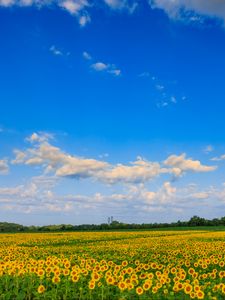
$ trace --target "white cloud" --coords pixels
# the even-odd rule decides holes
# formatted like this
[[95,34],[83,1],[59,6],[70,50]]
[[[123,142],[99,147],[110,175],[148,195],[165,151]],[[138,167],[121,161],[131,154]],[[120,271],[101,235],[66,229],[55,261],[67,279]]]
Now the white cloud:
[[[32,146],[23,151],[19,150],[14,150],[15,155],[15,159],[11,161],[14,164],[23,164],[31,166],[39,166],[43,168],[45,174],[53,174],[58,177],[85,178],[93,178],[109,184],[126,183],[142,183],[147,182],[163,174],[167,175],[172,174],[178,177],[187,172],[208,172],[216,170],[216,166],[211,166],[203,165],[200,161],[186,158],[186,154],[176,155],[171,155],[162,163],[155,161],[152,162],[144,159],[141,157],[137,157],[137,160],[128,164],[124,164],[120,163],[116,164],[110,164],[106,161],[97,159],[80,157],[76,155],[72,155],[63,151],[58,147],[51,145],[48,140],[52,138],[52,136],[47,134],[33,133],[30,137],[26,139]],[[108,156],[106,155],[100,157],[103,158],[102,159]]]
[[105,3],[113,9],[121,9],[124,5],[125,1],[121,0],[104,0]]
[[148,77],[150,78],[150,82],[152,86],[155,99],[157,108],[166,108],[170,106],[170,105],[174,105],[179,103],[185,99],[187,98],[179,93],[178,95],[177,86],[177,80],[171,80],[163,81],[159,79],[159,78],[155,76],[151,76],[149,72],[144,72],[139,75],[139,77]]
[[91,22],[91,18],[89,14],[86,13],[86,14],[80,16],[79,19],[79,23],[81,27],[87,26],[86,25],[86,24]]
[[18,195],[19,192],[21,192],[24,186],[22,185],[14,187],[11,188],[7,187],[0,187],[0,196],[9,196]]
[[42,136],[34,133],[27,140],[32,144],[34,144],[33,147],[29,148],[24,151],[16,150],[14,152],[16,156],[12,163],[15,164],[23,164],[33,166],[42,166],[46,173],[52,173],[60,177],[67,177],[86,178],[91,177],[112,184],[116,183],[137,182],[142,182],[150,180],[162,173],[171,172],[165,168],[161,168],[159,163],[146,161],[139,157],[135,162],[130,163],[130,165],[116,164],[118,165],[111,165],[104,161],[88,158],[84,158],[65,153],[59,148],[52,145],[46,140],[46,136]]
[[138,5],[138,2],[136,1],[120,0],[104,0],[104,1],[111,9],[116,10],[124,10],[128,11],[128,13],[132,14],[136,9]]
[[121,75],[121,70],[119,69],[109,69],[108,72],[109,73],[113,75],[117,76]]
[[[69,194],[57,194],[52,189],[54,185],[50,186],[48,182],[49,181],[47,177],[43,177],[42,179],[33,177],[27,184],[13,187],[0,187],[0,206],[2,210],[13,210],[22,213],[29,213],[47,211],[55,213],[60,212],[67,212],[73,213],[78,210],[86,209],[105,209],[107,208],[111,210],[117,208],[125,208],[133,210],[138,203],[140,207],[147,205],[149,209],[154,206],[157,210],[157,206],[162,205],[166,200],[169,204],[169,199],[174,192],[173,188],[165,183],[161,190],[154,192],[147,191],[141,183],[136,190],[128,190],[128,193],[119,193],[115,192],[108,194],[103,194],[99,192],[91,195]],[[43,185],[46,179],[47,184]]]
[[157,162],[151,162],[144,160],[140,157],[139,159],[133,162],[131,162],[131,165],[127,165],[119,164],[115,166],[112,166],[100,172],[97,176],[102,180],[111,184],[120,183],[118,182],[127,183],[139,183],[143,182],[148,181],[156,177],[162,173],[166,173],[168,169],[162,168],[161,168],[159,163]]
[[197,192],[199,193],[195,193],[191,195],[193,198],[198,199],[205,199],[209,198],[210,194],[207,192]]
[[96,71],[104,71],[108,69],[109,67],[110,66],[106,64],[101,62],[97,62],[93,64],[92,63],[91,68],[92,68]]
[[177,189],[176,188],[172,186],[170,182],[167,181],[163,183],[162,187],[157,190],[158,191],[149,191],[145,189],[143,185],[140,185],[139,188],[139,193],[138,198],[144,201],[145,204],[152,206],[154,205],[155,206],[159,205],[166,204],[170,203],[175,197]]
[[56,177],[47,177],[41,176],[32,178],[26,184],[12,187],[0,187],[0,210],[11,210],[22,213],[45,212],[54,212],[52,213],[62,212],[73,213],[80,209],[89,209],[104,208],[107,206],[114,207],[126,202],[132,199],[130,195],[119,193],[114,193],[106,195],[98,192],[91,195],[69,194],[57,194],[53,189],[57,183]]
[[95,176],[95,172],[98,172],[103,169],[108,165],[106,162],[99,161],[94,159],[85,159],[67,156],[65,162],[62,167],[61,167],[56,170],[56,175],[59,176],[69,176],[83,178]]
[[[91,64],[90,63],[90,68],[95,71],[98,72],[105,72],[115,76],[120,76],[122,71],[113,64],[111,64],[105,63],[101,61],[98,61]],[[92,56],[87,52],[85,50],[82,54],[84,59],[88,61],[90,61],[92,60]]]
[[[188,20],[189,22],[202,23],[205,17],[214,17],[218,18],[224,22],[225,20],[225,5],[224,0],[148,0],[152,8],[162,9],[168,14],[170,18],[184,20]],[[33,6],[39,8],[46,6],[47,7],[51,6],[58,7],[64,10],[77,18],[77,20],[81,27],[83,27],[91,21],[91,17],[89,13],[90,8],[94,6],[98,7],[98,2],[94,1],[90,3],[86,0],[42,0],[0,0],[0,6],[5,7],[10,7],[15,6],[24,7]],[[134,0],[103,0],[106,5],[111,9],[115,11],[124,11],[130,14],[134,13],[138,6],[138,1]]]
[[33,3],[37,3],[38,5],[38,1],[36,0],[37,1],[29,0],[20,0],[20,6],[26,6],[24,7],[29,6],[31,6]]
[[160,91],[164,90],[166,88],[162,85],[158,84],[156,84],[156,89]]
[[44,142],[54,138],[54,135],[49,133],[43,132],[37,132],[39,133],[34,132],[33,134],[29,136],[26,140],[29,142],[33,143],[34,142]]
[[149,78],[151,75],[149,72],[143,72],[139,74],[138,77],[145,77]]
[[0,0],[0,6],[7,7],[9,7],[15,4],[15,0]]
[[84,0],[65,0],[60,3],[60,6],[69,12],[70,14],[75,15],[79,15],[82,10],[83,12],[83,9],[89,6],[89,5],[88,1]]
[[26,159],[26,152],[24,152],[20,150],[16,149],[17,150],[14,150],[15,157],[16,156],[14,160],[11,161],[12,164],[20,164],[24,163],[24,162]]
[[63,55],[62,51],[57,48],[55,47],[57,46],[52,45],[49,49],[50,52],[57,56],[62,56]]
[[97,62],[93,64],[92,63],[91,68],[94,70],[98,72],[106,72],[115,76],[117,76],[121,75],[121,70],[116,67],[115,65],[111,64],[106,64],[102,62]]
[[86,10],[90,5],[88,1],[84,0],[65,0],[59,3],[60,6],[72,15],[76,16],[78,18],[78,22],[82,28],[83,27],[86,26],[87,23],[91,22],[91,18],[89,14]]
[[[77,18],[79,23],[81,27],[85,26],[91,20],[89,15],[86,9],[90,7],[89,1],[85,0],[64,0],[60,1],[56,0],[42,0],[44,1],[38,0],[0,0],[0,6],[7,7],[16,6],[23,7],[34,6],[38,8],[45,7],[43,6],[50,7],[48,6],[53,5],[62,9],[63,9],[69,13]],[[53,49],[52,52],[56,55],[61,55],[61,51],[57,49]]]
[[1,210],[11,210],[22,213],[32,213],[36,211],[52,211],[56,212],[63,211],[65,212],[69,210],[70,205],[70,201],[65,198],[64,200],[61,196],[55,194],[51,189],[55,186],[56,181],[55,178],[50,178],[41,176],[43,177],[34,177],[29,180],[26,184],[13,187],[0,187],[0,200]]
[[0,175],[5,175],[9,173],[9,168],[7,159],[3,159],[1,160],[0,161]]
[[100,161],[93,159],[87,159],[67,154],[60,150],[60,148],[53,146],[46,141],[43,141],[41,137],[32,134],[30,138],[29,137],[30,142],[36,142],[33,148],[29,148],[24,151],[15,150],[16,158],[11,163],[18,164],[35,165],[39,165],[44,167],[46,173],[54,173],[58,176],[68,176],[80,178],[92,177],[96,171],[104,168],[108,165],[106,162]]
[[91,60],[92,58],[92,57],[88,52],[84,51],[82,55],[83,55],[83,58],[87,60]]
[[174,155],[169,156],[164,162],[164,165],[171,167],[172,167],[172,173],[173,171],[174,175],[179,176],[188,171],[195,172],[208,172],[213,171],[218,167],[214,166],[210,166],[202,165],[200,161],[198,160],[192,160],[191,158],[187,159],[186,158],[186,154],[181,154],[180,156]]
[[[54,45],[52,45],[49,49],[49,50],[53,55],[58,56],[68,56],[72,53],[68,52],[64,52],[58,48]],[[79,25],[84,26],[85,24],[82,25],[82,24]],[[80,24],[80,19],[79,22]]]
[[99,155],[99,158],[105,158],[109,157],[109,154],[107,153],[103,153]]
[[85,178],[92,177],[111,184],[122,182],[122,183],[129,182],[141,182],[150,180],[162,173],[171,172],[164,168],[161,168],[159,162],[149,162],[139,157],[137,161],[133,162],[129,165],[117,164],[119,165],[111,165],[104,161],[88,158],[84,158],[68,154],[62,151],[60,148],[53,146],[46,141],[42,141],[41,137],[33,135],[28,139],[32,144],[35,140],[36,144],[31,148],[26,149],[25,151],[15,150],[16,157],[11,163],[18,164],[24,164],[32,166],[38,165],[43,167],[45,169],[45,173],[53,173],[57,176],[62,177],[66,177]]
[[169,202],[173,202],[175,197],[176,197],[176,193],[177,191],[176,187],[173,187],[170,182],[164,182],[162,188],[157,192],[155,197],[158,203],[162,204],[161,205]]
[[53,176],[39,176],[37,177],[33,177],[24,184],[12,187],[0,187],[0,204],[1,210],[10,210],[21,213],[27,213],[25,214],[36,212],[68,212],[71,206],[71,201],[66,197],[56,194],[53,190],[58,182],[57,178]]
[[96,192],[92,194],[63,194],[61,191],[59,195],[55,190],[55,187],[59,182],[56,176],[41,176],[34,177],[25,184],[12,187],[0,187],[0,207],[1,211],[9,210],[20,213],[30,214],[43,212],[56,214],[62,212],[72,215],[79,213],[89,213],[94,211],[98,214],[99,212],[115,216],[114,212],[122,212],[123,218],[128,214],[134,218],[142,213],[146,214],[150,212],[160,212],[169,214],[175,211],[179,219],[182,212],[193,215],[197,209],[202,211],[202,203],[209,208],[216,206],[223,206],[225,202],[225,188],[217,189],[209,186],[208,190],[199,190],[196,185],[189,185],[185,188],[178,188],[166,180],[163,184],[153,190],[149,189],[142,183],[138,183],[126,184],[123,190],[119,192],[114,190],[109,193],[104,194],[100,192]]
[[170,100],[171,100],[172,103],[176,104],[177,102],[177,100],[175,96],[171,96]]
[[201,20],[200,15],[211,17],[215,17],[225,21],[225,4],[224,0],[150,0],[150,4],[152,8],[156,8],[163,9],[171,18],[176,19],[181,19],[186,18],[190,21],[197,21]]
[[215,161],[220,161],[225,160],[225,154],[222,155],[218,157],[214,157],[210,160]]
[[[114,212],[124,212],[135,217],[142,213],[146,216],[152,212],[167,212],[168,216],[173,211],[178,217],[182,213],[194,214],[195,209],[201,209],[203,205],[210,208],[216,206],[224,207],[225,201],[225,191],[224,187],[219,188],[211,187],[201,189],[195,184],[190,184],[184,189],[175,181],[170,181],[171,174],[179,176],[189,172],[209,172],[215,170],[216,166],[208,166],[197,160],[189,158],[185,154],[169,156],[164,162],[149,161],[139,156],[134,162],[116,164],[105,162],[107,154],[103,154],[100,159],[82,157],[66,152],[52,144],[53,140],[53,135],[43,132],[35,132],[25,139],[30,144],[24,149],[15,151],[15,159],[10,163],[27,165],[31,167],[38,166],[38,170],[43,175],[31,179],[22,184],[12,187],[0,187],[0,211],[9,210],[22,213],[44,212],[54,214],[62,212],[66,214],[74,214],[79,211],[83,214],[84,210],[95,211],[104,215],[110,213],[114,216]],[[84,185],[68,181],[66,177],[78,179],[90,178],[96,180],[92,194],[85,185],[93,184],[88,179]],[[74,183],[75,190],[79,184],[79,194],[75,191],[70,194],[64,191],[70,190]],[[103,193],[97,189],[102,187],[104,183]],[[60,188],[56,188],[56,184],[61,184]],[[3,162],[8,165],[7,159]]]

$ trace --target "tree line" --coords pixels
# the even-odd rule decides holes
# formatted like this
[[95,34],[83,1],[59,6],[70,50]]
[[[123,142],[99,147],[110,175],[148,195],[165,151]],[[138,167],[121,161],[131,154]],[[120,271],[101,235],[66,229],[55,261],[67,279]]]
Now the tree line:
[[215,226],[225,226],[225,217],[219,218],[215,218],[211,220],[206,219],[198,216],[194,216],[188,221],[180,221],[169,223],[146,223],[138,224],[132,223],[132,224],[115,221],[111,222],[110,224],[106,223],[98,224],[89,224],[75,225],[65,224],[57,225],[35,226],[25,226],[18,224],[14,223],[0,222],[0,232],[48,232],[71,231],[88,231],[125,230],[146,230],[150,229],[177,228],[183,228],[204,226],[212,227]]

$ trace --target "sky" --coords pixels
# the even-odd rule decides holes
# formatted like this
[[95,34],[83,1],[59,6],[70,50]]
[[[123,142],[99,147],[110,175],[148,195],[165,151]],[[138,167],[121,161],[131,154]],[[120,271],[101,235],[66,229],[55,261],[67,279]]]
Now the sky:
[[211,219],[225,216],[225,144],[224,140],[225,122],[225,0],[219,0],[92,0],[0,0],[0,221],[14,222],[26,225],[104,223],[110,215],[120,222],[137,223],[169,222],[188,219],[195,215]]

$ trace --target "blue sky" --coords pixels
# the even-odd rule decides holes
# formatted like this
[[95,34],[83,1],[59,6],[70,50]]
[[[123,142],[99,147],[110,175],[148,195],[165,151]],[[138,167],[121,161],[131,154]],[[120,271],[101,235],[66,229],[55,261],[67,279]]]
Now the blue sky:
[[19,222],[25,224],[74,223],[104,223],[109,215],[123,222],[161,222],[185,220],[196,214],[209,218],[222,217],[225,206],[224,152],[225,104],[225,1],[156,0],[152,1],[104,0],[95,1],[79,0],[44,1],[32,0],[0,0],[0,146],[0,220]]

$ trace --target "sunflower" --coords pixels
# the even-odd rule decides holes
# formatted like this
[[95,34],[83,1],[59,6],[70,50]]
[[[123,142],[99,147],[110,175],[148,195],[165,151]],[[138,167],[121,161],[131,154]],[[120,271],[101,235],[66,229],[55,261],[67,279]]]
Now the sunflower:
[[196,294],[197,298],[200,299],[204,299],[205,294],[204,293],[203,291],[199,290]]
[[127,285],[125,281],[120,281],[118,285],[119,289],[122,291],[124,291],[127,287]]
[[136,293],[139,295],[142,295],[143,293],[143,288],[140,286],[139,285],[136,289]]
[[225,284],[221,289],[222,293],[225,294]]
[[79,276],[77,275],[73,275],[71,279],[73,283],[74,281],[74,283],[77,282],[78,282],[79,278]]
[[146,280],[144,284],[143,285],[143,289],[146,291],[150,289],[152,285],[152,283],[149,279],[147,282]]
[[89,289],[94,289],[95,287],[95,281],[93,280],[92,279],[89,283]]
[[68,276],[70,273],[69,269],[64,269],[63,271],[63,275],[66,276]]
[[128,263],[127,261],[123,261],[122,264],[123,267],[125,267],[129,264]]
[[190,294],[191,293],[193,288],[192,285],[188,284],[186,284],[184,288],[185,295],[186,294]]
[[56,276],[55,275],[52,279],[52,281],[54,284],[58,284],[61,280],[60,281],[60,277]]
[[38,289],[37,290],[39,294],[41,294],[45,292],[45,288],[44,285],[39,285]]

